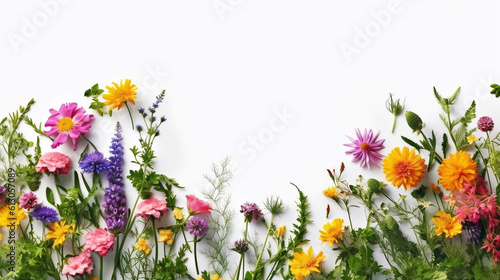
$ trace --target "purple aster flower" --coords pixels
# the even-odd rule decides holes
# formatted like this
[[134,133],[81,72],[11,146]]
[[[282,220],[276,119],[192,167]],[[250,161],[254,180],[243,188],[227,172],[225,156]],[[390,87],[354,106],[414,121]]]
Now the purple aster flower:
[[37,198],[36,196],[32,191],[24,193],[19,197],[19,208],[28,210],[29,211],[37,205]]
[[483,132],[489,132],[493,130],[494,126],[493,120],[490,117],[484,116],[478,120],[477,125],[478,129]]
[[1,203],[5,202],[6,198],[7,189],[4,186],[0,186],[0,203]]
[[105,158],[103,154],[97,151],[94,152],[85,154],[79,164],[80,168],[82,168],[82,169],[84,173],[96,173],[98,174],[102,172],[107,173],[109,169],[110,165],[109,161]]
[[122,171],[124,149],[121,143],[122,139],[120,123],[117,123],[115,136],[112,141],[110,148],[109,169],[107,176],[109,182],[109,186],[105,190],[104,198],[105,202],[103,206],[108,230],[116,234],[123,231],[128,217]]
[[377,139],[380,133],[379,131],[375,136],[371,129],[369,130],[365,129],[363,136],[358,128],[356,132],[357,139],[354,139],[348,136],[352,143],[344,144],[346,146],[353,148],[345,153],[354,155],[353,162],[361,161],[361,167],[366,167],[370,168],[371,164],[379,167],[378,162],[384,157],[378,151],[384,148],[383,144],[385,140],[384,139],[378,140]]
[[46,223],[53,222],[58,222],[59,220],[57,211],[49,207],[43,206],[37,206],[32,210],[31,214],[34,218],[38,220]]
[[466,220],[466,221],[462,223],[462,232],[464,235],[467,242],[468,243],[472,244],[477,245],[481,244],[484,236],[484,230],[483,226],[479,223],[475,223],[471,221]]
[[241,208],[240,212],[243,213],[246,222],[256,222],[260,220],[263,216],[263,214],[259,207],[254,203],[251,203],[247,202],[242,205],[241,204]]
[[191,218],[186,222],[186,227],[189,233],[197,237],[198,237],[202,236],[206,234],[208,230],[208,226],[207,219],[196,216],[195,216]]

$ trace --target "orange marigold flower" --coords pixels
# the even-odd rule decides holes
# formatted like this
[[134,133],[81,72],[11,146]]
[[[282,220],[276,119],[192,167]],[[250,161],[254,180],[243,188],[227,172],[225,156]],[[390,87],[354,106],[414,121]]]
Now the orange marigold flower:
[[295,276],[297,280],[301,280],[303,279],[313,272],[320,273],[319,267],[321,262],[324,258],[322,250],[315,258],[313,255],[312,247],[310,247],[307,252],[308,253],[302,252],[294,252],[294,258],[289,262],[290,268],[291,273]]
[[415,149],[410,150],[408,147],[403,147],[402,151],[399,147],[395,147],[383,161],[383,171],[386,176],[386,179],[394,186],[399,188],[402,184],[405,189],[416,187],[419,182],[421,181],[425,174],[426,167],[425,160],[419,155],[415,153]]
[[439,236],[444,232],[447,238],[451,238],[456,235],[462,232],[462,225],[459,220],[455,217],[451,217],[451,215],[443,211],[438,211],[436,214],[437,217],[433,218],[432,219],[437,228],[435,233]]
[[120,85],[114,82],[111,84],[115,87],[105,86],[109,93],[101,95],[105,101],[105,105],[109,106],[109,112],[115,108],[121,109],[125,103],[125,102],[129,102],[133,105],[135,105],[134,99],[136,99],[137,95],[136,90],[137,92],[138,87],[131,83],[131,79],[125,79],[125,83],[122,81],[120,81]]
[[333,198],[338,196],[337,188],[334,186],[328,188],[324,190],[323,189],[323,193],[326,197]]
[[439,177],[439,181],[444,188],[451,191],[458,190],[462,189],[464,183],[471,183],[478,177],[478,173],[477,164],[471,158],[470,154],[464,151],[460,151],[456,153],[449,156],[449,158],[444,159],[438,170]]
[[324,242],[328,242],[331,247],[334,243],[338,243],[340,238],[341,239],[342,239],[342,235],[343,219],[338,218],[331,222],[332,223],[327,223],[323,226],[323,230],[320,230],[320,236],[319,240],[321,240],[323,245]]

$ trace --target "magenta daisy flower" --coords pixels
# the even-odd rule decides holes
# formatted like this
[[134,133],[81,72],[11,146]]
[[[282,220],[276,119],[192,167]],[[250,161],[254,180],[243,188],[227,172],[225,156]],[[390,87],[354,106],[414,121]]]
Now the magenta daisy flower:
[[353,162],[361,161],[361,167],[366,167],[370,168],[371,164],[379,167],[378,162],[384,157],[378,151],[384,148],[383,144],[385,139],[376,140],[381,132],[378,132],[375,136],[371,129],[369,130],[365,129],[363,135],[361,133],[359,129],[356,129],[356,133],[357,139],[354,139],[348,136],[352,143],[344,144],[346,146],[353,148],[345,153],[354,155]]
[[67,104],[62,104],[59,110],[50,109],[51,115],[45,124],[46,127],[50,127],[50,130],[44,131],[47,136],[55,136],[54,141],[50,147],[55,148],[64,143],[65,143],[69,136],[73,142],[73,150],[76,150],[76,140],[82,135],[88,132],[91,126],[89,122],[95,117],[91,114],[86,116],[84,108],[77,108],[77,103],[65,103]]

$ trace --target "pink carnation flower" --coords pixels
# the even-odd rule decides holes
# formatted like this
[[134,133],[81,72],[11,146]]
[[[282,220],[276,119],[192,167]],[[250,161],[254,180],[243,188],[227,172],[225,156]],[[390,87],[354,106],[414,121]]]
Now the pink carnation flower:
[[190,214],[197,214],[206,213],[211,214],[210,209],[211,211],[211,207],[210,204],[206,202],[199,199],[193,195],[186,195],[187,201],[187,207]]
[[104,257],[113,249],[114,241],[114,236],[104,229],[100,228],[92,232],[89,232],[85,235],[84,240],[85,245],[84,246],[84,251],[93,251],[97,252],[100,256]]
[[71,166],[71,162],[69,157],[61,153],[57,152],[50,152],[41,156],[38,163],[35,167],[37,172],[43,172],[48,171],[51,173],[63,174],[67,174]]
[[72,257],[68,258],[68,263],[63,266],[62,273],[64,275],[71,275],[73,276],[77,274],[84,274],[85,272],[89,274],[92,272],[93,268],[93,264],[91,258],[91,252],[87,251],[83,251],[85,252],[81,252],[79,255]]
[[53,148],[55,148],[64,143],[65,143],[69,136],[73,142],[73,150],[76,150],[76,140],[82,135],[88,132],[91,126],[89,122],[95,117],[91,114],[87,116],[83,107],[77,108],[77,103],[65,103],[67,104],[62,104],[59,110],[50,109],[51,115],[45,124],[45,126],[51,128],[48,131],[44,131],[47,136],[56,136],[51,146]]
[[28,211],[29,211],[34,207],[37,205],[37,199],[36,195],[33,192],[29,191],[31,192],[22,193],[20,197],[19,198],[19,208],[21,209],[25,209]]
[[152,216],[158,219],[161,215],[166,213],[167,209],[167,204],[164,200],[160,200],[155,198],[150,198],[143,201],[138,205],[137,210],[135,217],[141,216],[145,218],[147,220],[148,216]]

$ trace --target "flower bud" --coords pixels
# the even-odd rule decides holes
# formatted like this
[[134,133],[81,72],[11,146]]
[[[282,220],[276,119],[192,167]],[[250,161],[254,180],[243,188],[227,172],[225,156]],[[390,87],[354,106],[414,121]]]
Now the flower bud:
[[399,228],[399,224],[398,223],[394,218],[393,216],[387,215],[385,219],[385,222],[388,229],[394,231],[392,230],[397,230]]
[[371,178],[367,180],[367,185],[370,190],[374,193],[380,193],[382,189],[382,185],[381,182],[373,178]]
[[420,117],[416,114],[410,111],[407,111],[405,115],[407,122],[409,126],[413,131],[414,132],[420,130],[424,127],[424,125]]

